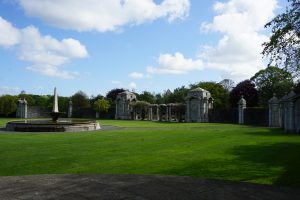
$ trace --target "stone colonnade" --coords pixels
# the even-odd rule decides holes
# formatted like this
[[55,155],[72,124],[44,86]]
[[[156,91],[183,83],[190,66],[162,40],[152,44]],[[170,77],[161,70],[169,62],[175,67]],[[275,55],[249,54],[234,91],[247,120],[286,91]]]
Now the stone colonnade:
[[178,120],[175,116],[175,118],[173,117],[174,109],[177,105],[172,103],[168,104],[150,104],[148,107],[148,120],[151,121],[169,121]]

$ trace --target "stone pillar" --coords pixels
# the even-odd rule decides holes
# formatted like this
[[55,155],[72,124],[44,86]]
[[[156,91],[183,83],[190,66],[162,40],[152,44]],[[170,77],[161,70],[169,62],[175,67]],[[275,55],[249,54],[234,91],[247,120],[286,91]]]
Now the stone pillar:
[[148,116],[148,120],[151,121],[153,120],[153,111],[152,106],[151,104],[148,108],[148,113],[149,111]]
[[23,106],[24,104],[23,110],[24,108],[24,114],[23,118],[26,119],[27,119],[27,102],[25,98],[24,99],[24,103]]
[[172,121],[172,104],[169,104],[168,107],[168,118],[167,119],[168,121]]
[[166,121],[169,121],[169,111],[168,106],[165,106],[166,112]]
[[243,97],[243,96],[242,94],[241,98],[238,103],[239,120],[238,123],[240,124],[244,124],[244,111],[246,107],[246,101]]
[[278,127],[282,126],[280,124],[280,107],[278,98],[277,98],[274,93],[274,96],[270,99],[268,103],[269,103],[269,127]]
[[156,115],[157,121],[160,121],[160,114],[159,105],[156,106],[156,112],[157,112],[156,114],[157,116]]
[[284,121],[284,128],[286,132],[294,132],[295,130],[295,107],[293,99],[296,95],[293,90],[286,96],[286,97],[284,101],[285,112]]
[[186,103],[186,113],[185,122],[189,122],[190,120],[190,102],[189,101],[191,100],[187,100]]
[[68,111],[68,118],[71,118],[72,116],[72,101],[70,98],[69,102]]

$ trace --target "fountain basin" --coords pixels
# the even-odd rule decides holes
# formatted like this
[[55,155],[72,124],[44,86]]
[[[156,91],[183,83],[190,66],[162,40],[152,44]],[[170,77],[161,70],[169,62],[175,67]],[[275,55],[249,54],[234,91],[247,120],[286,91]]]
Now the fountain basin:
[[6,131],[27,132],[73,132],[88,131],[92,131],[101,129],[99,124],[96,120],[84,119],[67,119],[61,118],[63,119],[59,119],[56,121],[52,121],[51,119],[33,120],[26,120],[12,121],[7,123],[6,126]]

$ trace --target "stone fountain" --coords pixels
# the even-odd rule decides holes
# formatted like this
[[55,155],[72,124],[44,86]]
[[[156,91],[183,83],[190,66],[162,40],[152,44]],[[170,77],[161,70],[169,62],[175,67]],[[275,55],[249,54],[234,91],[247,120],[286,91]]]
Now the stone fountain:
[[90,119],[76,119],[62,118],[58,118],[65,112],[59,112],[58,105],[58,97],[57,92],[55,87],[54,89],[54,93],[53,108],[51,113],[50,111],[51,119],[38,119],[24,120],[8,122],[6,125],[6,130],[8,131],[27,132],[70,132],[91,131],[97,130],[101,129],[99,124],[96,120]]

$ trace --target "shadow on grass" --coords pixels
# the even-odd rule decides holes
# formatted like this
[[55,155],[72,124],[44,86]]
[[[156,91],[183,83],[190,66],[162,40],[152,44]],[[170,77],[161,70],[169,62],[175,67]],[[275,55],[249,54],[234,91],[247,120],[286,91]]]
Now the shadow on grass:
[[226,152],[231,155],[227,158],[201,159],[201,155],[199,155],[199,160],[190,162],[186,165],[170,168],[163,171],[162,174],[173,174],[185,176],[197,176],[209,178],[220,179],[234,180],[251,182],[265,184],[292,186],[300,187],[300,144],[294,143],[278,143],[271,145],[248,145],[238,146]]
[[294,133],[290,133],[286,132],[281,128],[269,128],[265,127],[263,131],[260,129],[262,127],[253,126],[249,126],[254,129],[249,129],[251,130],[244,133],[257,136],[284,136],[299,137],[300,139],[300,134]]

